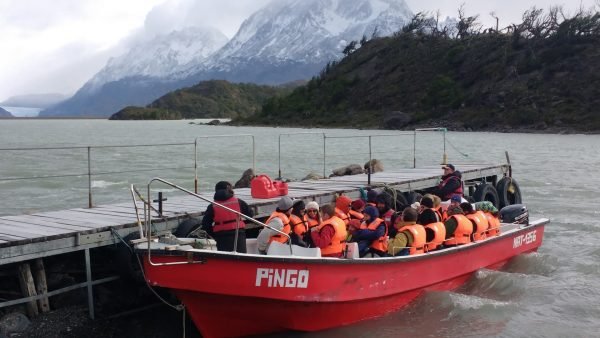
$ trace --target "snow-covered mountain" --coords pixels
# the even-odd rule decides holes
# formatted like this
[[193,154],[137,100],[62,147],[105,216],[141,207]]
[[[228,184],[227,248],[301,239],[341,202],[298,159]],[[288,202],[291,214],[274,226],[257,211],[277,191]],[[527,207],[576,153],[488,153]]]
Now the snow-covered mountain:
[[251,82],[263,84],[276,84],[301,79],[307,79],[318,73],[329,61],[339,59],[343,56],[341,52],[350,41],[359,40],[365,35],[368,39],[376,32],[377,36],[387,36],[398,30],[409,21],[413,14],[403,0],[273,0],[272,2],[246,19],[235,36],[227,43],[221,33],[208,30],[201,32],[175,32],[133,48],[123,56],[113,59],[71,99],[42,113],[42,115],[86,115],[107,116],[128,105],[144,105],[171,90],[209,79],[223,79],[236,82]]

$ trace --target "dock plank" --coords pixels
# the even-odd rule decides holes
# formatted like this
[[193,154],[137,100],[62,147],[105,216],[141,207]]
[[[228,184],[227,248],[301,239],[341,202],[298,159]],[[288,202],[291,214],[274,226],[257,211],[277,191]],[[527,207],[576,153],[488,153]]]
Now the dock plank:
[[5,217],[0,217],[0,220],[7,220],[21,223],[22,224],[33,224],[52,228],[56,228],[74,231],[83,231],[91,229],[85,226],[71,225],[59,223],[47,220],[40,217],[35,217],[13,216],[7,216]]

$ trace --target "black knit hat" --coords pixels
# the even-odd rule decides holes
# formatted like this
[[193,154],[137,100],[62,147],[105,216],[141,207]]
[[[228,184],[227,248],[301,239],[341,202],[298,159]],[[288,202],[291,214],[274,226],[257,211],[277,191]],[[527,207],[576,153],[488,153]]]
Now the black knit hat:
[[215,186],[215,191],[222,190],[226,190],[233,187],[232,186],[231,183],[230,183],[226,181],[219,181]]

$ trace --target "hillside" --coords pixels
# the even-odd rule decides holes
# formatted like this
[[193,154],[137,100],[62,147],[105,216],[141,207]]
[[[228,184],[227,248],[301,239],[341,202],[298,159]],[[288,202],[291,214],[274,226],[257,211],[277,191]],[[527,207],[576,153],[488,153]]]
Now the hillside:
[[0,118],[11,118],[14,116],[11,113],[0,107]]
[[338,63],[331,63],[305,86],[299,87],[286,97],[274,97],[266,103],[261,113],[233,122],[244,124],[364,127],[399,129],[421,126],[447,126],[453,129],[500,130],[512,131],[516,129],[600,131],[600,14],[596,12],[580,12],[559,22],[559,8],[554,8],[547,14],[535,8],[524,14],[524,22],[502,30],[480,28],[475,17],[462,16],[455,27],[438,27],[436,20],[419,14],[401,31],[389,38],[378,38],[366,41],[356,50],[350,44],[345,51],[347,56]]
[[234,118],[246,117],[255,114],[260,111],[266,100],[275,96],[289,94],[292,89],[285,87],[262,86],[253,84],[235,84],[220,80],[214,80],[201,82],[194,86],[174,91],[161,97],[145,107],[127,107],[111,116],[110,120],[151,119]]

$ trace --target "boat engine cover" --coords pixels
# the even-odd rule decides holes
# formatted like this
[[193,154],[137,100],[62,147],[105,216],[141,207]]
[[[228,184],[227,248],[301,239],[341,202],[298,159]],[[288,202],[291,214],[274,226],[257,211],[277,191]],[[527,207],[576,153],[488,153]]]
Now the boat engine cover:
[[523,204],[516,204],[510,205],[505,207],[500,210],[499,215],[500,220],[502,223],[523,224],[529,224],[529,213],[527,207]]

